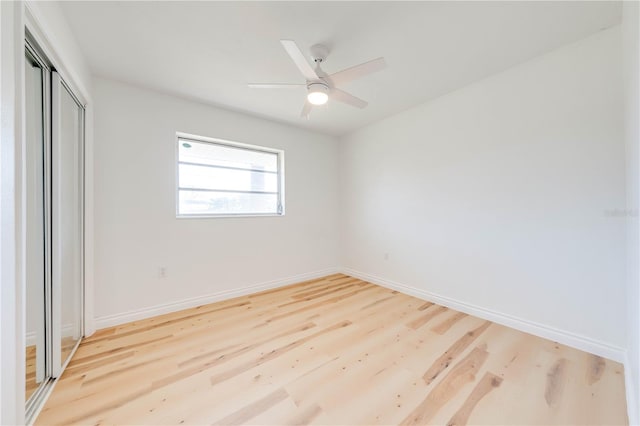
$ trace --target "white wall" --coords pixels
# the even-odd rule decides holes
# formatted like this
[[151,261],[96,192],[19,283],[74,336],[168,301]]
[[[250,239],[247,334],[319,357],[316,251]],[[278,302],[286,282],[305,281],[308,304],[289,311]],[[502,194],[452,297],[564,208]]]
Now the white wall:
[[627,195],[627,327],[627,360],[626,371],[629,413],[630,423],[637,425],[640,421],[639,404],[640,388],[640,245],[638,217],[640,210],[640,125],[639,121],[640,111],[640,87],[639,83],[640,73],[639,63],[640,51],[640,8],[638,2],[624,2],[623,7],[623,19],[622,28],[623,32],[625,115],[625,130],[627,173],[626,177]]
[[341,150],[341,204],[345,213],[342,228],[345,266],[381,280],[395,282],[466,304],[511,324],[538,324],[544,329],[564,335],[604,354],[621,353],[625,343],[625,220],[620,213],[625,207],[625,155],[622,131],[621,34],[617,26],[365,128],[344,138]]
[[[337,146],[335,139],[244,115],[102,79],[96,79],[94,94],[96,108],[95,119],[95,228],[96,312],[98,327],[133,319],[136,315],[120,315],[196,297],[240,289],[268,281],[279,280],[338,266],[337,229]],[[286,217],[176,219],[175,214],[175,139],[177,131],[281,149],[285,151]],[[166,278],[160,278],[159,267],[166,267]]]
[[24,303],[25,281],[24,258],[21,251],[24,246],[23,195],[23,156],[24,146],[23,105],[24,91],[19,89],[23,87],[24,58],[23,35],[23,21],[24,17],[22,4],[18,2],[0,2],[0,424],[21,424],[24,420],[25,371],[24,350]]

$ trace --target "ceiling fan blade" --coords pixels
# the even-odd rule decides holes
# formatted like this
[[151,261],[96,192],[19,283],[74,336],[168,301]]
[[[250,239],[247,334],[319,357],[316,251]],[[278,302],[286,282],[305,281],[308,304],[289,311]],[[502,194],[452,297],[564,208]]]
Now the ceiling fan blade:
[[352,95],[339,89],[334,89],[331,90],[330,99],[338,101],[358,108],[365,108],[368,104],[367,102]]
[[290,84],[282,83],[284,84],[276,83],[249,83],[248,86],[249,88],[268,89],[293,89],[306,87],[306,84]]
[[310,113],[313,106],[310,102],[306,101],[301,112],[301,117],[304,118],[309,118]]
[[335,85],[341,85],[372,73],[376,72],[385,68],[386,64],[385,59],[381,57],[376,59],[360,64],[335,73],[329,76]]
[[294,40],[280,40],[283,46],[306,80],[318,80],[318,76],[306,59],[297,45]]

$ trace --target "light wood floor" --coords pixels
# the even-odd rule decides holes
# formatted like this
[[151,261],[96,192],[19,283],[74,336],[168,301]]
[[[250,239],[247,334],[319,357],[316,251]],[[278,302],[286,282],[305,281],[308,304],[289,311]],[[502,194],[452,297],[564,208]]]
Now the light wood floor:
[[38,383],[36,383],[36,345],[31,345],[26,347],[25,352],[26,361],[25,368],[25,402],[33,394],[38,387]]
[[99,331],[82,343],[38,419],[36,424],[309,424],[510,424],[627,424],[623,365],[340,274],[320,279]]

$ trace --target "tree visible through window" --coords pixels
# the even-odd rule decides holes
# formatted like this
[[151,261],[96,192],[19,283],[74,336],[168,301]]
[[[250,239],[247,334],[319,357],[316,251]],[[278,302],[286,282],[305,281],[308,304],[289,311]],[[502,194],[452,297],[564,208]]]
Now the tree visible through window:
[[221,216],[244,215],[284,215],[283,200],[283,151],[213,139],[178,135],[177,141],[178,163],[178,171],[177,212],[178,216]]

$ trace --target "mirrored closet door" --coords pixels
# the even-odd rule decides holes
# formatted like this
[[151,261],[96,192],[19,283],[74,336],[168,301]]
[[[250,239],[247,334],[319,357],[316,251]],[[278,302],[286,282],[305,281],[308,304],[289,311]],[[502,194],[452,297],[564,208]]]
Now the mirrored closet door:
[[26,315],[26,383],[27,419],[35,411],[44,392],[53,379],[60,376],[80,341],[83,334],[84,246],[84,185],[84,106],[34,43],[27,39],[25,58],[26,189],[27,201],[26,251],[27,283],[25,307]]
[[53,323],[61,326],[53,326],[55,346],[59,346],[54,353],[54,377],[58,374],[69,358],[72,352],[82,335],[83,267],[83,148],[83,127],[84,109],[55,70],[52,74],[52,168],[52,176],[53,266]]
[[45,167],[45,148],[47,144],[48,135],[45,131],[47,102],[46,91],[47,75],[46,68],[27,50],[25,61],[25,101],[26,123],[26,206],[27,219],[26,234],[26,339],[26,399],[28,400],[43,382],[47,374],[45,361],[46,357],[46,319],[48,314],[46,289],[49,283],[46,263],[48,247],[47,206],[45,200],[45,189],[49,184]]

